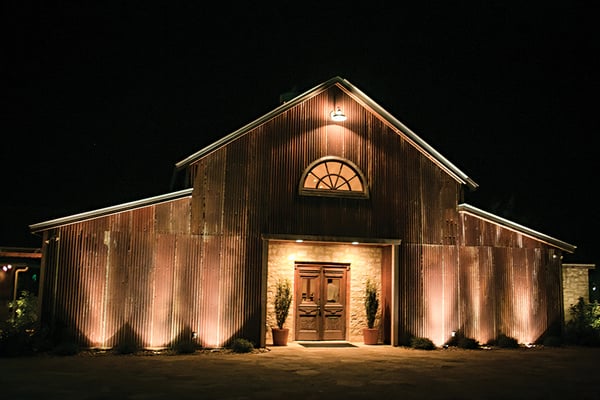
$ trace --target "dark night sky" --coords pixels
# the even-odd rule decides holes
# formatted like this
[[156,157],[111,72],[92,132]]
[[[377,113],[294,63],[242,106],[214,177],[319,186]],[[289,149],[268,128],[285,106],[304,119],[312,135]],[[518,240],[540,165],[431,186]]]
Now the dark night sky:
[[2,108],[0,112],[2,179],[0,202],[0,246],[41,246],[41,239],[29,232],[27,225],[169,192],[175,163],[278,106],[280,94],[294,89],[303,92],[336,75],[347,79],[405,124],[478,183],[480,189],[467,195],[466,202],[579,247],[575,254],[566,256],[565,262],[600,263],[595,241],[600,218],[596,203],[597,163],[593,139],[599,130],[597,112],[600,64],[595,57],[599,50],[595,11],[577,0],[545,3],[488,1],[403,6],[395,2],[358,5],[336,2],[281,2],[276,6],[213,4],[206,2],[97,2],[93,5],[64,1],[44,2],[10,1],[2,4],[1,89]]

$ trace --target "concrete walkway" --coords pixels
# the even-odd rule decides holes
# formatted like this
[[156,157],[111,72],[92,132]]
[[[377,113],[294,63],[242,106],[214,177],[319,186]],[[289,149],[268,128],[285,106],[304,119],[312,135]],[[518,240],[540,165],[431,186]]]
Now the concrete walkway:
[[452,349],[428,351],[381,345],[369,346],[358,344],[351,348],[305,348],[293,342],[284,347],[269,347],[253,353],[239,354],[222,351],[204,351],[189,355],[82,355],[61,357],[51,356],[0,359],[0,384],[3,399],[79,399],[331,399],[550,399],[600,399],[600,385],[597,372],[600,348],[550,348],[471,350]]

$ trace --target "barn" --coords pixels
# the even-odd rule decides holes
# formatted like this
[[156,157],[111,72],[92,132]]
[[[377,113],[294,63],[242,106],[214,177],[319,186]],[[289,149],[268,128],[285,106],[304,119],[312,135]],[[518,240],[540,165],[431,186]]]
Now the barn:
[[563,253],[574,253],[575,246],[465,203],[464,192],[479,187],[468,175],[346,79],[334,77],[280,104],[277,108],[175,164],[184,186],[166,194],[30,225],[30,230],[42,237],[40,296],[42,321],[56,336],[69,337],[90,348],[112,348],[126,342],[150,349],[166,348],[184,340],[195,340],[199,346],[214,348],[228,345],[236,338],[245,338],[262,347],[272,343],[271,328],[275,326],[273,299],[277,280],[287,278],[293,283],[293,298],[287,323],[291,340],[360,342],[366,321],[363,299],[367,279],[377,284],[380,305],[376,321],[380,343],[403,346],[413,337],[426,337],[441,346],[457,331],[484,344],[502,334],[533,344],[548,335],[560,334],[564,317],[561,273]]

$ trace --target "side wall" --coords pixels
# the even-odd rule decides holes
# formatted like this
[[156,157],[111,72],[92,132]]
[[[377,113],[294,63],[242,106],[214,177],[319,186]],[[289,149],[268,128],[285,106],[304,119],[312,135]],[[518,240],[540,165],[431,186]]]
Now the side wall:
[[[198,336],[198,343],[204,346],[214,346],[222,343],[218,327],[236,325],[243,335],[244,296],[234,296],[242,291],[248,280],[243,275],[234,280],[222,278],[228,273],[219,268],[217,263],[210,263],[220,251],[227,251],[226,240],[190,235],[190,199],[186,198],[65,226],[46,233],[47,242],[43,247],[44,254],[42,322],[50,328],[58,340],[75,340],[88,347],[109,348],[120,345],[133,344],[148,348],[163,348],[178,342],[191,340],[193,332]],[[231,313],[228,321],[219,310],[219,305],[227,303]],[[233,282],[234,287],[227,286]]]
[[515,338],[525,344],[538,342],[546,335],[556,336],[561,334],[563,319],[563,305],[561,266],[561,253],[558,249],[511,230],[467,214],[462,214],[461,225],[463,244],[460,249],[459,258],[460,322],[456,328],[484,343],[502,333]]

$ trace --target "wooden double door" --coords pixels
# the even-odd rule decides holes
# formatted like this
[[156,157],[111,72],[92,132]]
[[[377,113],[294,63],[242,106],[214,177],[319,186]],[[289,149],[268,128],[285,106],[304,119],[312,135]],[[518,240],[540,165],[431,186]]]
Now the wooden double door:
[[295,340],[299,341],[306,340],[346,340],[347,308],[347,277],[349,269],[349,264],[320,264],[305,263],[296,265],[295,274],[295,297],[296,301],[295,318]]

